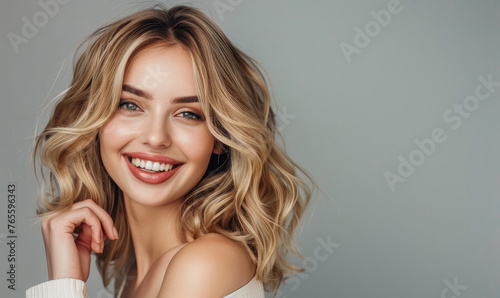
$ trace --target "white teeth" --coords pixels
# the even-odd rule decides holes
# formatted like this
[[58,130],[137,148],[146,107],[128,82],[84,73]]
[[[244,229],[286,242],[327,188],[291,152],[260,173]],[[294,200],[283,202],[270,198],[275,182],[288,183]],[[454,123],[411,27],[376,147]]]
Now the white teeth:
[[130,162],[135,166],[146,170],[154,171],[158,172],[159,171],[168,171],[172,170],[173,166],[173,164],[167,164],[145,160],[142,160],[138,158],[131,158]]

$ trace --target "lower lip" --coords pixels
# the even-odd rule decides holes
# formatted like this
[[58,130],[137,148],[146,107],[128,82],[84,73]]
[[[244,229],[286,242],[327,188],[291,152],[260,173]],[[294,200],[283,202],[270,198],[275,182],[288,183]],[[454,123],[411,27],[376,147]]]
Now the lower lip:
[[180,165],[173,169],[169,171],[160,172],[154,173],[150,173],[142,170],[131,164],[131,163],[128,158],[129,157],[124,156],[124,157],[129,168],[133,175],[139,180],[146,183],[151,184],[159,184],[164,182],[171,178],[177,171],[178,169],[182,167],[182,165]]

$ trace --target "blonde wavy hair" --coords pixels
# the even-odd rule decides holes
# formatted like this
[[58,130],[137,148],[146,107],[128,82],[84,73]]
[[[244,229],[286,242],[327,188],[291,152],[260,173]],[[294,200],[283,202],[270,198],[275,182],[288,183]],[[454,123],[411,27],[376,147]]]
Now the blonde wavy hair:
[[207,233],[219,233],[244,245],[255,263],[257,279],[263,282],[267,291],[275,293],[286,276],[301,270],[287,261],[286,256],[289,251],[300,256],[294,241],[294,232],[311,196],[311,187],[297,175],[300,171],[310,180],[309,176],[289,158],[276,141],[275,115],[271,107],[267,81],[258,63],[234,46],[215,23],[203,11],[187,6],[176,6],[169,9],[156,5],[98,29],[80,46],[83,51],[76,62],[70,87],[57,104],[45,129],[34,141],[34,158],[39,161],[41,172],[49,172],[43,180],[46,191],[42,191],[37,212],[42,217],[50,217],[69,210],[75,202],[92,199],[112,216],[119,233],[119,240],[106,242],[104,253],[97,255],[97,264],[105,286],[109,285],[112,279],[122,280],[133,257],[133,245],[126,219],[122,192],[108,175],[101,161],[98,138],[99,129],[117,110],[122,89],[122,82],[128,61],[146,46],[155,44],[180,45],[190,53],[193,63],[197,93],[210,131],[224,151],[224,163],[208,169],[202,180],[185,197],[178,219],[182,224],[179,234],[186,241],[185,235],[191,235],[195,239]]

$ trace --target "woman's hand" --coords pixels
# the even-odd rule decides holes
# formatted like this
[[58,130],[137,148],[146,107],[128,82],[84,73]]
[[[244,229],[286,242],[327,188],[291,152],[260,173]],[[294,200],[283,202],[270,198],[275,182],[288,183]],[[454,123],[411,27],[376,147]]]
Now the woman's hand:
[[[71,210],[49,219],[42,220],[42,232],[45,245],[49,279],[70,278],[79,279],[85,282],[88,278],[90,269],[91,251],[98,253],[102,253],[105,237],[114,240],[118,239],[118,235],[116,229],[110,216],[106,211],[91,200],[86,200],[74,204]],[[72,233],[73,233],[78,226],[80,231],[76,240]]]

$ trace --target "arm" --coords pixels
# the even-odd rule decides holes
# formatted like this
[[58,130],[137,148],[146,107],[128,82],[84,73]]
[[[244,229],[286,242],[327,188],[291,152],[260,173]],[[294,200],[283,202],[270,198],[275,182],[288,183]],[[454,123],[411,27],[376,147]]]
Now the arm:
[[246,249],[240,244],[221,235],[215,234],[207,234],[197,239],[183,247],[172,259],[165,274],[158,297],[165,297],[174,298],[181,297],[185,298],[194,297],[222,297],[231,293],[243,286],[251,280],[254,274],[254,265]]

